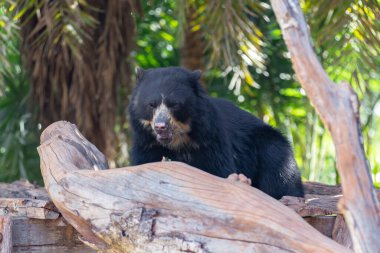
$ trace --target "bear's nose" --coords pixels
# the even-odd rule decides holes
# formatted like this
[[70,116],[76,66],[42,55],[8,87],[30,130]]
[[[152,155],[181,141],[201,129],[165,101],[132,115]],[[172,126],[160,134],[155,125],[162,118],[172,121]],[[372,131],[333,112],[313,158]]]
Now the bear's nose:
[[155,124],[154,122],[154,127],[156,131],[163,131],[167,130],[168,126],[165,122],[156,122]]

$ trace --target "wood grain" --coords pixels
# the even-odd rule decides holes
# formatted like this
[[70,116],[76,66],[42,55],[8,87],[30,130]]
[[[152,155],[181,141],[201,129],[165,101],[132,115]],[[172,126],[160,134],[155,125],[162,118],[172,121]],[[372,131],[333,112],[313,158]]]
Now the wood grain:
[[[43,199],[49,199],[46,191],[25,181],[18,181],[1,185],[2,193],[6,193],[7,198],[0,198],[0,203],[4,203],[0,210],[0,214],[5,214],[12,217],[12,226],[13,252],[71,252],[76,253],[89,251],[88,247],[78,240],[78,234],[73,227],[65,222],[56,210],[51,201]],[[284,204],[291,208],[304,218],[308,223],[320,232],[330,238],[347,247],[352,247],[352,242],[343,218],[337,219],[335,215],[340,213],[336,205],[341,193],[341,187],[311,182],[304,182],[306,195],[305,199],[301,198],[287,196],[280,200]],[[12,193],[18,197],[33,197],[33,199],[25,198],[8,198],[13,196]],[[49,211],[54,210],[53,216],[45,214],[47,210]],[[330,196],[326,194],[339,194]],[[28,210],[32,207],[32,211]]]
[[32,199],[49,200],[49,197],[46,190],[43,188],[36,185],[32,184],[26,180],[20,180],[10,183],[0,183],[0,198],[23,198]]
[[315,230],[293,211],[260,191],[247,185],[219,178],[182,163],[174,162],[162,162],[118,169],[95,171],[89,169],[102,167],[102,157],[98,158],[96,150],[80,134],[74,125],[67,122],[58,122],[53,125],[54,135],[50,131],[50,127],[44,131],[42,141],[38,150],[41,160],[41,169],[45,184],[51,198],[66,220],[81,234],[88,245],[104,251],[127,252],[266,252],[348,252],[348,250]]
[[334,227],[332,231],[332,238],[339,243],[349,248],[351,248],[353,247],[352,240],[350,235],[349,230],[345,222],[343,215],[338,215],[335,222]]
[[93,253],[95,251],[82,243],[78,238],[79,234],[71,225],[64,221],[62,217],[54,220],[31,219],[31,218],[20,217],[18,218],[13,218],[12,228],[13,248],[14,253],[22,252],[39,253],[48,253],[52,252],[57,253]]
[[12,221],[11,217],[4,216],[0,216],[0,253],[11,253],[12,251]]
[[53,203],[51,201],[43,200],[32,199],[16,198],[0,198],[0,215],[14,216],[21,217],[25,217],[41,219],[55,219],[59,217],[59,214]]

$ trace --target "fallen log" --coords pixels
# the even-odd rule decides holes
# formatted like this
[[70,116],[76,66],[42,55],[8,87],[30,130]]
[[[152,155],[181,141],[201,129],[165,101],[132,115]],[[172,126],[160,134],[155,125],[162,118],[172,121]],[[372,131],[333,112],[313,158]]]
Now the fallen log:
[[46,188],[52,200],[63,216],[81,235],[84,242],[97,250],[113,252],[271,252],[349,252],[349,250],[318,232],[293,211],[274,199],[247,185],[216,177],[182,163],[174,162],[162,162],[118,169],[93,171],[107,168],[107,163],[103,155],[81,135],[73,124],[61,121],[53,124],[44,131],[41,137],[41,144],[38,150],[41,160],[41,169]]
[[[49,198],[45,189],[31,184],[24,180],[14,182],[10,184],[0,183],[0,203],[6,203],[6,205],[0,205],[0,215],[11,216],[12,244],[12,252],[49,253],[49,252],[62,253],[68,252],[73,253],[95,252],[83,244],[78,238],[78,233],[71,225],[66,222],[56,210]],[[332,194],[333,197],[341,193],[340,187],[327,185],[311,182],[305,182],[304,185],[306,194],[305,199],[293,197],[284,197],[281,202],[296,211],[306,221],[320,232],[328,237],[333,239],[343,245],[352,248],[352,242],[346,225],[342,216],[338,214],[338,211],[335,203],[330,201],[327,194]],[[52,210],[54,210],[54,215],[45,215]],[[331,215],[331,210],[336,210],[337,212]],[[32,206],[32,212],[27,208]],[[27,205],[20,205],[20,203]]]
[[[0,215],[12,216],[12,252],[34,252],[42,253],[54,252],[58,253],[70,252],[74,253],[93,252],[78,239],[78,234],[73,227],[64,220],[53,205],[49,198],[45,189],[32,184],[24,180],[14,182],[10,184],[0,183],[0,203],[7,203],[5,204],[0,204]],[[280,200],[281,202],[295,211],[306,221],[321,233],[328,237],[349,248],[352,248],[352,242],[345,222],[336,205],[337,201],[333,199],[341,197],[341,190],[339,186],[328,185],[312,182],[304,182],[305,194],[305,199],[287,196]],[[380,192],[378,189],[378,195],[380,198]]]

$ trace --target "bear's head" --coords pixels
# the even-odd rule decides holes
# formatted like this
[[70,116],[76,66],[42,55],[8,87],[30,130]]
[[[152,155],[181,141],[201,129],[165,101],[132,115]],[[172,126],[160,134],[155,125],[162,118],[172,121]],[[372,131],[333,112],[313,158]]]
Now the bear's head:
[[173,150],[177,150],[186,147],[190,147],[197,148],[197,143],[189,137],[192,129],[192,120],[200,113],[197,109],[200,102],[207,95],[199,83],[201,71],[191,71],[178,67],[169,67],[167,68],[158,68],[145,70],[139,69],[137,75],[137,84],[132,96],[129,108],[130,117],[134,119],[136,124],[154,137],[158,144]]

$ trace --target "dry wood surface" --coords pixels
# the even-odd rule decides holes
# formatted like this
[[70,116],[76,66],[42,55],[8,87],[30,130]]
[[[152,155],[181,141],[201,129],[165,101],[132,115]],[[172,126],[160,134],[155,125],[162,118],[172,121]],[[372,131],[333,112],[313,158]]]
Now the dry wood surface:
[[75,126],[67,122],[57,122],[48,127],[41,136],[41,145],[38,149],[41,159],[41,168],[46,188],[52,200],[65,218],[82,236],[82,240],[96,249],[112,252],[250,252],[349,252],[349,250],[324,236],[308,224],[296,213],[279,202],[250,186],[216,177],[182,163],[174,162],[162,162],[111,170],[95,171],[90,169],[106,168],[106,161],[101,153],[81,135]]
[[11,217],[7,216],[0,216],[0,253],[11,253],[12,251],[12,222]]

